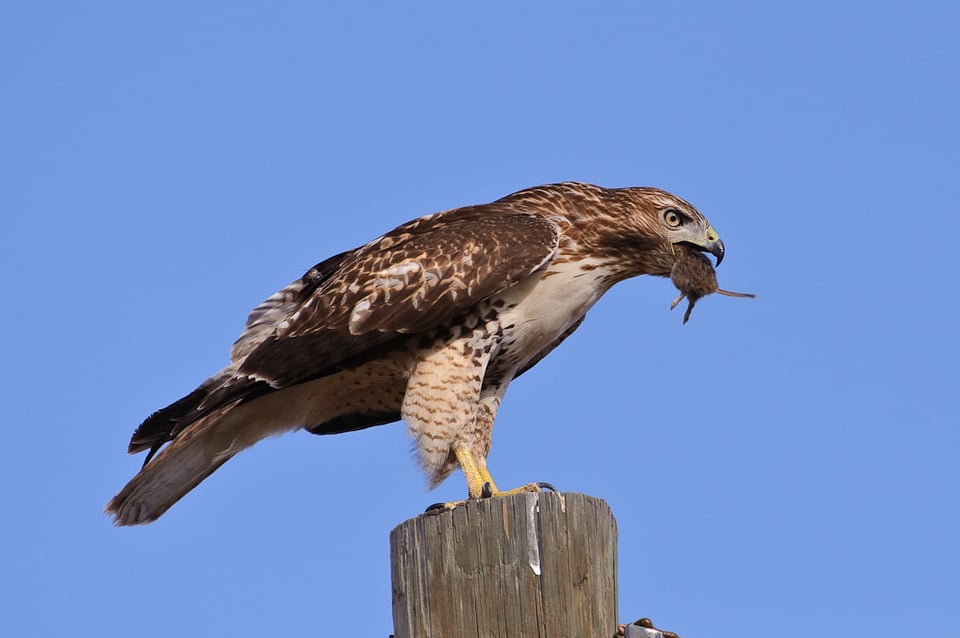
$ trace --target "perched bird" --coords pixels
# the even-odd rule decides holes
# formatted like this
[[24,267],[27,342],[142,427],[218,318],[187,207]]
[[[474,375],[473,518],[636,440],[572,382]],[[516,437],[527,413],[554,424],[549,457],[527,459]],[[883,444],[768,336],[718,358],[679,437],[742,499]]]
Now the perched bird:
[[460,207],[413,220],[362,246],[326,259],[255,308],[230,353],[230,363],[189,394],[147,418],[134,432],[128,452],[149,451],[143,468],[105,507],[119,526],[150,523],[234,455],[265,437],[302,428],[314,434],[337,434],[404,419],[432,487],[459,466],[465,475],[470,499],[500,493],[486,467],[494,419],[509,383],[541,360],[579,326],[587,311],[614,283],[639,275],[670,276],[677,246],[689,246],[722,259],[725,247],[708,221],[688,202],[655,188],[607,189],[583,183],[561,183],[525,189],[488,204]]
[[675,259],[670,275],[672,281],[681,294],[672,301],[670,308],[675,308],[682,299],[687,298],[688,305],[683,318],[683,324],[687,322],[694,306],[699,299],[712,293],[716,293],[732,297],[755,298],[754,294],[727,291],[719,288],[715,272],[708,258],[699,252],[695,247],[688,244],[680,244],[675,247],[676,254]]

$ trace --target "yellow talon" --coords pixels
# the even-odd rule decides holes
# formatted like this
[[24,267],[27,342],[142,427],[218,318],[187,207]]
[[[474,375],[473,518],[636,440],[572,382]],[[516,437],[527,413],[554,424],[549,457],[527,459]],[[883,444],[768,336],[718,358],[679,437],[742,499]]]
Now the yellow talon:
[[454,452],[466,479],[468,488],[468,498],[461,501],[447,502],[433,506],[427,510],[454,508],[469,501],[496,496],[507,496],[524,492],[535,492],[545,489],[557,490],[551,485],[546,483],[529,483],[513,489],[502,491],[498,489],[485,463],[479,463],[469,448],[457,447]]
[[487,490],[491,494],[498,494],[499,492],[485,464],[478,463],[473,454],[469,449],[457,446],[454,451],[467,482],[468,492],[468,499],[481,499]]

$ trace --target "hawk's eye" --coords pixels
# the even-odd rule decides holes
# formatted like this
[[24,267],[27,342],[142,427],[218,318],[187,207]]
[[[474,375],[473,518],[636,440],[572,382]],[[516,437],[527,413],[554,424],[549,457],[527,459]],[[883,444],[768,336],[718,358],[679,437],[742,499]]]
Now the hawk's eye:
[[663,219],[668,226],[675,228],[684,224],[684,217],[675,209],[670,208],[663,213]]

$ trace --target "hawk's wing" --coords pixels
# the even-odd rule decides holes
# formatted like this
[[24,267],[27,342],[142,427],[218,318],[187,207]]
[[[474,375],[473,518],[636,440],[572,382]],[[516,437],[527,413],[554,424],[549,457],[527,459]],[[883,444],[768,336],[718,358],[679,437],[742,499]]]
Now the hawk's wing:
[[244,331],[232,348],[230,365],[213,376],[188,396],[152,414],[136,429],[128,448],[131,453],[150,448],[147,462],[160,447],[202,416],[238,401],[248,401],[277,389],[335,372],[344,363],[358,364],[379,354],[397,337],[430,329],[456,318],[482,299],[510,287],[545,265],[557,249],[559,232],[555,224],[510,202],[497,202],[425,216],[408,223],[358,249],[339,254],[314,266],[303,276],[265,300],[250,313]]
[[462,208],[417,219],[352,252],[341,254],[317,265],[301,279],[264,302],[251,313],[246,330],[235,345],[233,355],[239,374],[266,381],[273,387],[284,387],[331,372],[340,364],[380,352],[380,348],[401,335],[414,334],[441,326],[467,311],[482,300],[508,288],[545,266],[556,251],[560,233],[553,222],[505,203]]
[[313,267],[300,278],[270,296],[249,313],[244,331],[232,347],[230,357],[233,364],[239,364],[258,346],[265,340],[273,335],[276,326],[299,308],[303,300],[309,297],[319,284],[328,279],[337,269],[354,251],[348,251],[327,259]]

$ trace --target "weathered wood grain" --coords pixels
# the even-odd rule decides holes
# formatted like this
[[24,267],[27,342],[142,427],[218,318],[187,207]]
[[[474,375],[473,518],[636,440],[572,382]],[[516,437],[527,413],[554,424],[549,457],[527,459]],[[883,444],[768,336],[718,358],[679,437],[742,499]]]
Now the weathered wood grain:
[[605,638],[614,634],[617,627],[616,523],[606,502],[578,493],[524,493],[469,502],[456,508],[412,518],[395,528],[390,535],[391,550],[394,628],[396,638]]

